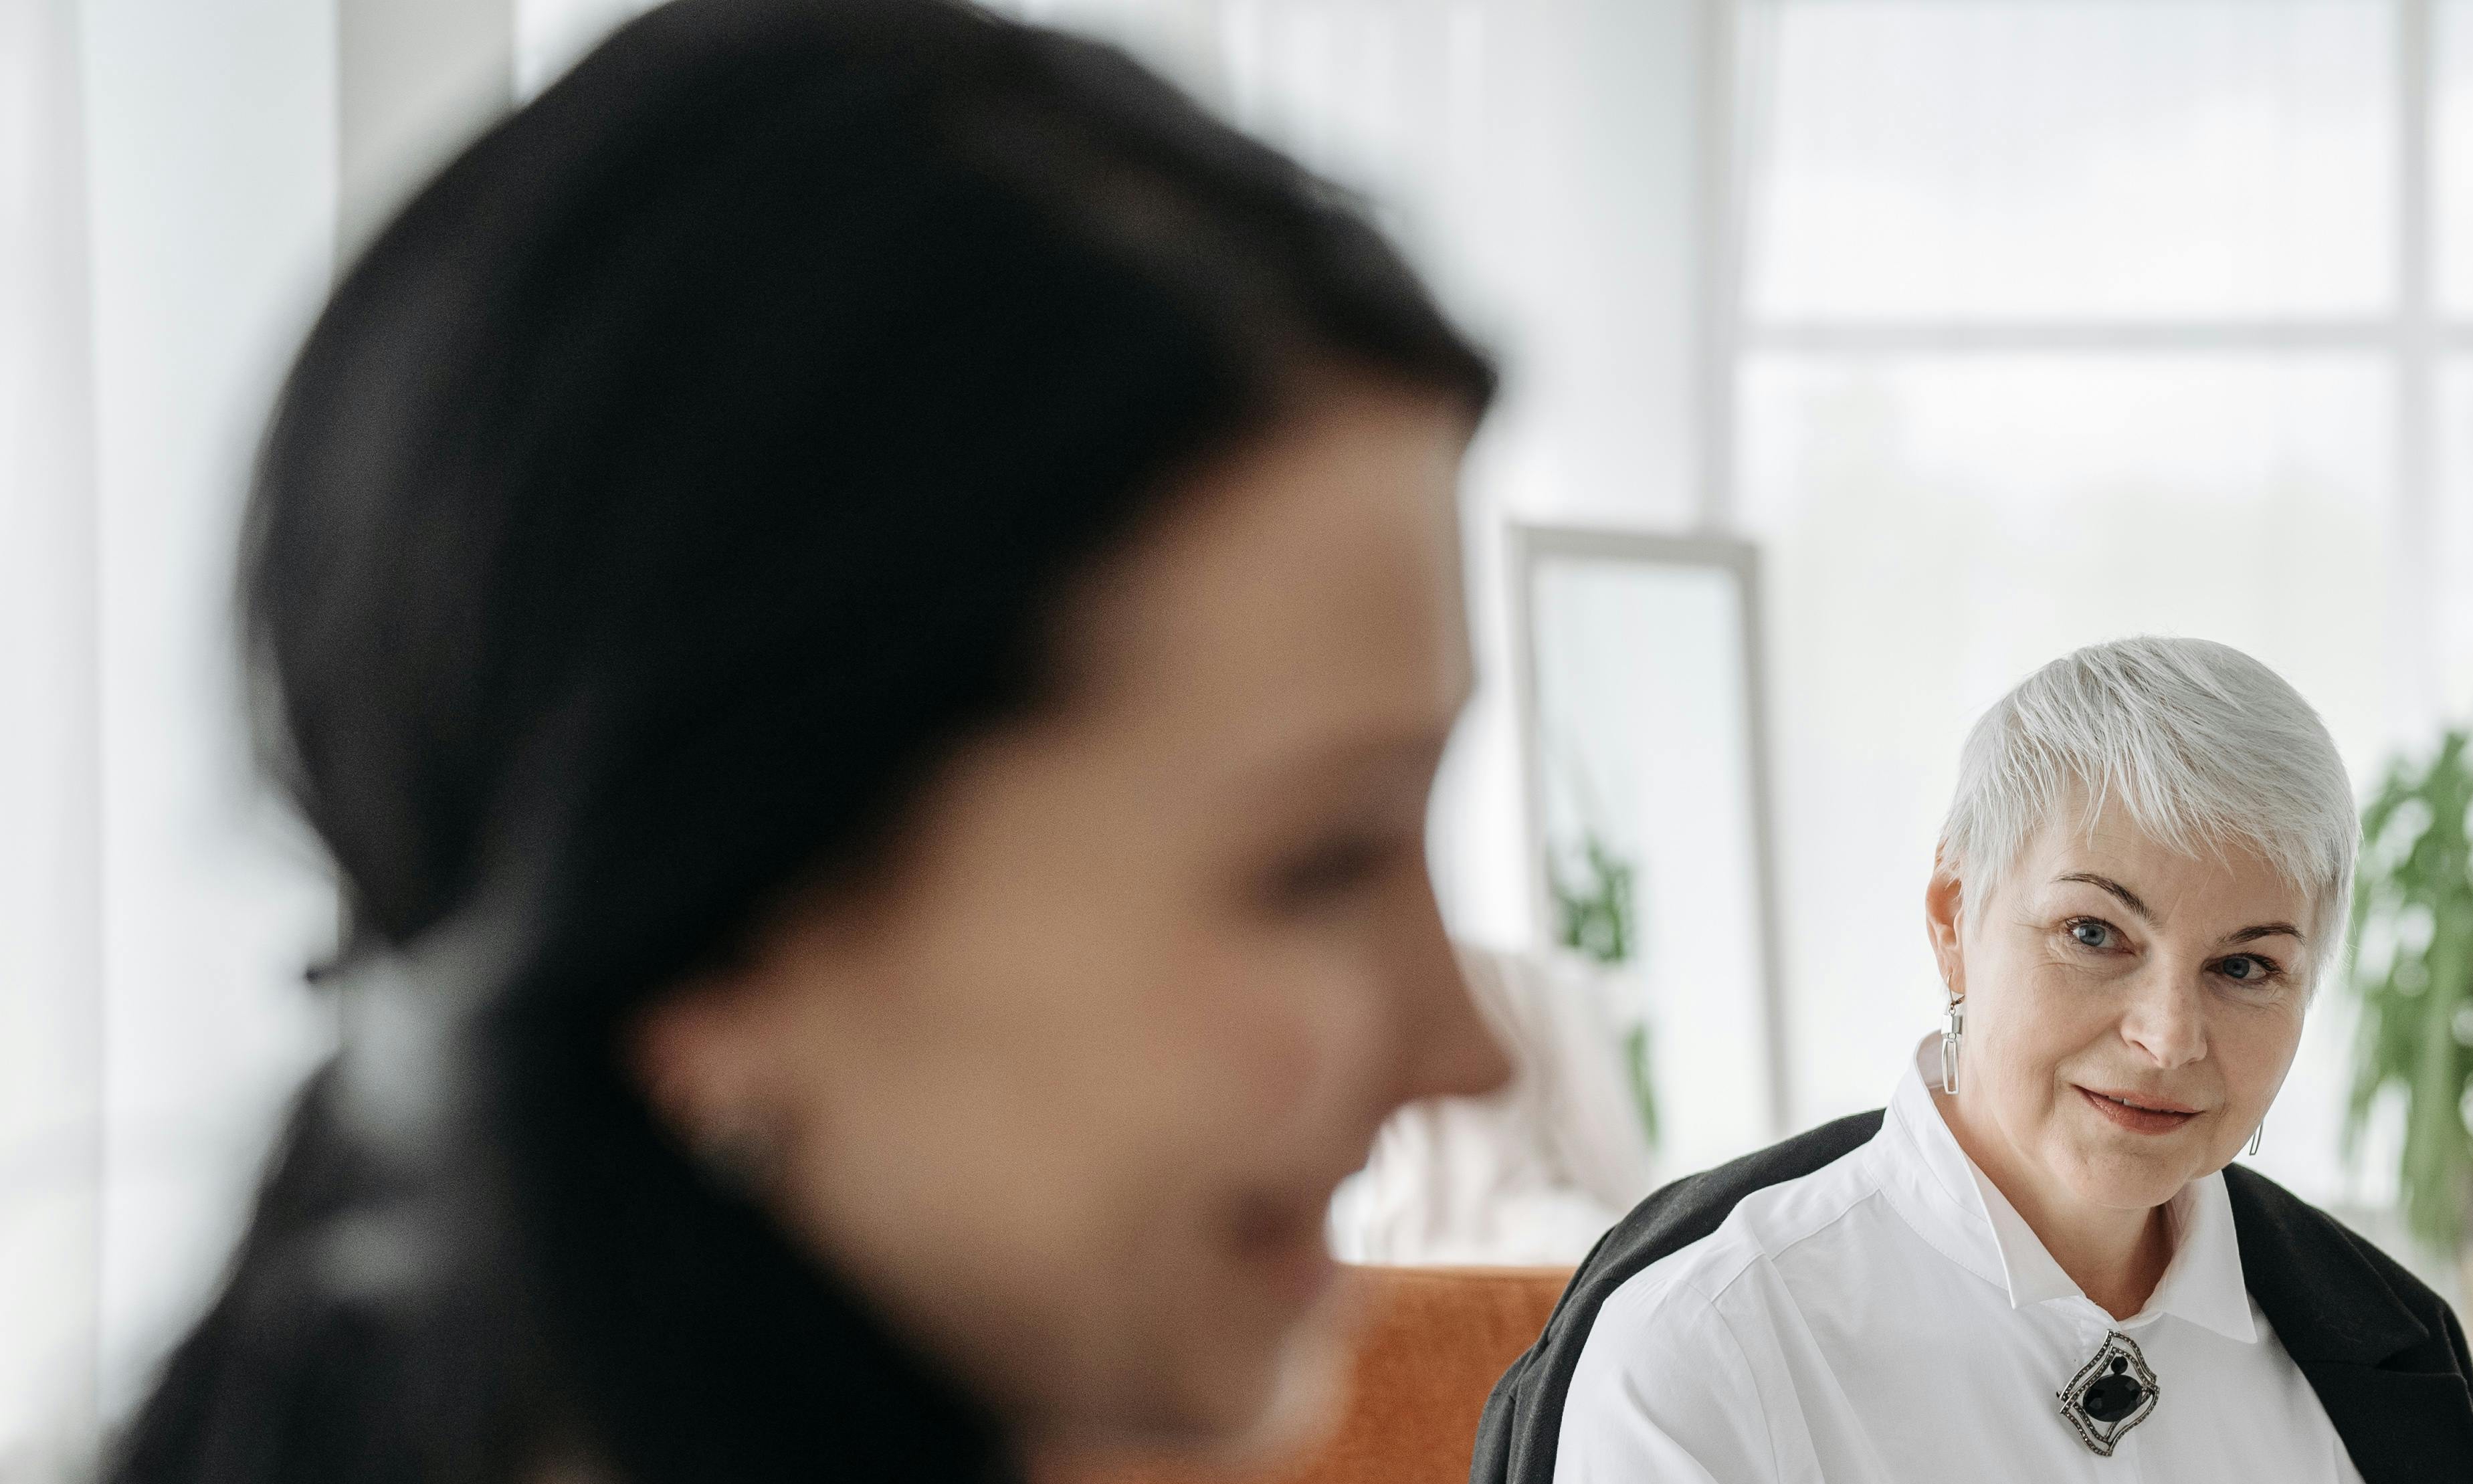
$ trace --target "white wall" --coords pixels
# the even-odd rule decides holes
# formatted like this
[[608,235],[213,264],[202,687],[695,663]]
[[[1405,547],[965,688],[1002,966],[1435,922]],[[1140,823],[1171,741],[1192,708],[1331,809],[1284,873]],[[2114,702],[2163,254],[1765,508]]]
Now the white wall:
[[484,126],[503,112],[515,95],[515,7],[511,0],[336,0],[336,137],[340,257],[348,257],[362,247],[402,199]]
[[614,28],[649,8],[653,0],[513,0],[513,82],[517,99],[529,99],[538,93]]

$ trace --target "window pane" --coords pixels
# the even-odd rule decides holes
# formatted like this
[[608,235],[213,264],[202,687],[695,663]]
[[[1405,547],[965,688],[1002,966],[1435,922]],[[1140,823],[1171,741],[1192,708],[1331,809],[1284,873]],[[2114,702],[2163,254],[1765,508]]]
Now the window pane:
[[[1746,370],[1742,385],[1744,523],[1764,542],[1789,1027],[1800,1121],[1878,1103],[1885,1072],[1937,1015],[1936,978],[1916,924],[1920,895],[1966,727],[2029,670],[2088,641],[2150,631],[2232,642],[2279,670],[2323,713],[2357,778],[2368,778],[2386,754],[2391,380],[2372,357],[1938,357],[1867,361],[1761,357]],[[2312,1189],[2330,1188],[2341,1092],[2309,1086],[2321,1073],[2341,1084],[2341,1025],[2332,1043],[2312,1045],[2278,1111],[2278,1168]]]
[[2473,314],[2473,0],[2442,0],[2437,8],[2433,71],[2436,136],[2434,140],[2434,215],[2437,226],[2437,281],[2441,302],[2453,314]]
[[1756,0],[1743,12],[1747,157],[1753,165],[1746,299],[1756,316],[2248,316],[2381,311],[2392,293],[2392,8],[2365,0]]
[[2438,558],[2431,566],[2436,587],[2433,617],[2439,629],[2437,651],[2441,713],[2461,726],[2473,721],[2473,359],[2459,357],[2447,365],[2442,376],[2438,419],[2437,495],[2433,524]]

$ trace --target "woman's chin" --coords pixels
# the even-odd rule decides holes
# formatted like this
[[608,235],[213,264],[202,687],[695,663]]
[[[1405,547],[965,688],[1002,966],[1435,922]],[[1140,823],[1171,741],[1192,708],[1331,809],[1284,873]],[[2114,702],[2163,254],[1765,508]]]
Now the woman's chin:
[[1310,1448],[1330,1433],[1341,1416],[1354,1328],[1346,1316],[1352,1309],[1327,1286],[1301,1322],[1292,1327],[1274,1358],[1259,1405],[1225,1433],[1213,1451],[1239,1468],[1252,1472]]
[[2116,1140],[2100,1137],[2076,1142],[2063,1166],[2064,1184],[2074,1196],[2088,1206],[2110,1209],[2149,1209],[2169,1203],[2195,1177],[2186,1151],[2157,1149],[2149,1144],[2123,1147]]
[[1299,1315],[1287,1304],[1276,1328],[1233,1325],[1182,1335],[1181,1355],[1143,1376],[1133,1394],[1119,1395],[1102,1417],[1091,1415],[1033,1448],[1033,1479],[1140,1479],[1161,1471],[1181,1474],[1199,1465],[1213,1472],[1260,1473],[1306,1451],[1325,1438],[1339,1419],[1354,1328],[1344,1284],[1333,1284]]
[[1216,1336],[1195,1336],[1201,1344],[1216,1338],[1230,1348],[1201,1368],[1218,1376],[1196,1400],[1217,1441],[1243,1453],[1279,1449],[1282,1439],[1314,1432],[1322,1424],[1336,1384],[1343,1376],[1357,1307],[1354,1295],[1317,1231],[1308,1239],[1240,1253],[1227,1291],[1251,1293],[1253,1323],[1228,1326]]

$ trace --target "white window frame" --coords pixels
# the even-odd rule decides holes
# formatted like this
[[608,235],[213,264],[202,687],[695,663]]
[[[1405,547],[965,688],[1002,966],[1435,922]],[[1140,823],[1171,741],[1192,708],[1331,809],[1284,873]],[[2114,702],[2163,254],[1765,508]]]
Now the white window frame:
[[2393,11],[2396,203],[2393,303],[2378,315],[2203,318],[1966,317],[1762,318],[1750,315],[1742,294],[1750,161],[1743,145],[1740,38],[1745,11],[1780,0],[1704,0],[1698,284],[1704,308],[1697,366],[1700,524],[1714,533],[1741,531],[1738,467],[1740,377],[1752,358],[1777,352],[1853,360],[1890,354],[2179,354],[2232,351],[2265,355],[2351,352],[2376,357],[2393,373],[2393,479],[2389,508],[2389,643],[2395,658],[2389,724],[2404,735],[2424,734],[2437,720],[2443,661],[2436,627],[2438,587],[2437,448],[2438,379],[2448,355],[2473,352],[2473,319],[2448,319],[2438,302],[2435,275],[2435,0],[2380,0]]

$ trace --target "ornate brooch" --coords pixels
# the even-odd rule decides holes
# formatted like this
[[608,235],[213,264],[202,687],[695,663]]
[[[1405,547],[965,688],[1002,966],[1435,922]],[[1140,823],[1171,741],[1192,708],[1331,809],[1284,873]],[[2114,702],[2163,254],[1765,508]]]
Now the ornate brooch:
[[2111,1456],[2120,1438],[2152,1413],[2158,1399],[2157,1380],[2133,1339],[2115,1330],[2057,1396],[2062,1416],[2071,1422],[2087,1448],[2099,1456]]

